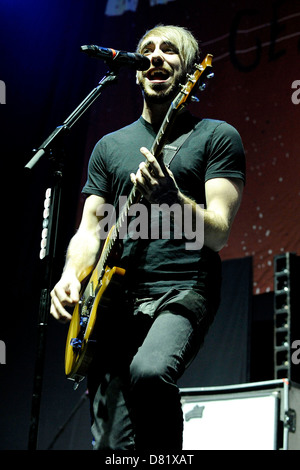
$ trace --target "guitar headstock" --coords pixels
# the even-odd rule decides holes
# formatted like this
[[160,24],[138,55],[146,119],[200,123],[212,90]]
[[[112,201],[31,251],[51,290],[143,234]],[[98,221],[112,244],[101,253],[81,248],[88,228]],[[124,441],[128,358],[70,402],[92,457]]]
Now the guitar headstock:
[[200,90],[205,89],[205,80],[213,77],[213,73],[211,72],[212,66],[212,60],[213,56],[211,54],[207,54],[201,64],[196,64],[193,73],[187,75],[187,80],[185,84],[181,86],[181,90],[176,97],[172,104],[174,108],[178,109],[179,108],[186,103],[189,97],[192,98],[191,94],[194,89],[197,85]]

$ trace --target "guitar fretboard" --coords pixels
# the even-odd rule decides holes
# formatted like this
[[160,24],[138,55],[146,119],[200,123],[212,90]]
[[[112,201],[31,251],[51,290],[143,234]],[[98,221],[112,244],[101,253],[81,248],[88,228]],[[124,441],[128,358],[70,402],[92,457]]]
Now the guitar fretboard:
[[[185,106],[187,99],[195,85],[203,74],[207,76],[207,69],[209,70],[211,66],[212,55],[208,54],[200,65],[195,65],[195,70],[193,75],[188,75],[188,79],[185,85],[181,86],[181,90],[177,95],[171,104],[168,110],[157,134],[150,151],[157,159],[160,155],[167,140],[178,112]],[[141,196],[138,190],[133,186],[115,224],[112,228],[99,260],[96,267],[99,280],[102,276],[109,257],[119,236],[122,227],[128,216],[130,207],[134,204],[137,203]]]

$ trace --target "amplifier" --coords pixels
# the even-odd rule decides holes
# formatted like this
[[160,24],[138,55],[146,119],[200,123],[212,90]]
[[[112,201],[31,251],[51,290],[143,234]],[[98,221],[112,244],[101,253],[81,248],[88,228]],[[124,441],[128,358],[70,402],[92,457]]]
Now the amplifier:
[[300,387],[294,386],[286,379],[278,379],[269,381],[225,386],[193,388],[181,388],[181,398],[184,420],[183,443],[183,450],[300,450],[300,426],[297,427],[296,416],[300,417]]

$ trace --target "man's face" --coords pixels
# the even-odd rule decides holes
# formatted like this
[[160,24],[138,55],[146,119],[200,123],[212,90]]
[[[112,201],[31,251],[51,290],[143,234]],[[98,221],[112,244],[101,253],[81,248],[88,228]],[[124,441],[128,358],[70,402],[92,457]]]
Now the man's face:
[[177,46],[173,43],[163,38],[156,36],[148,36],[141,45],[140,53],[149,58],[151,65],[147,71],[137,72],[137,81],[140,85],[143,91],[144,97],[148,102],[159,103],[163,103],[173,99],[178,92],[178,86],[182,81],[185,76],[185,72],[182,59],[179,54]]

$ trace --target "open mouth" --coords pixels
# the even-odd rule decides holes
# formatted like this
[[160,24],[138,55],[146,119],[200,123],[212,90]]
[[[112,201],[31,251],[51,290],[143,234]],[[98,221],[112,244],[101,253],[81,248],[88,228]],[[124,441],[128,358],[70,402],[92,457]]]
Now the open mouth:
[[158,68],[150,70],[147,74],[147,79],[152,82],[157,83],[165,82],[169,79],[170,75],[171,74],[167,71],[163,69],[156,69]]

